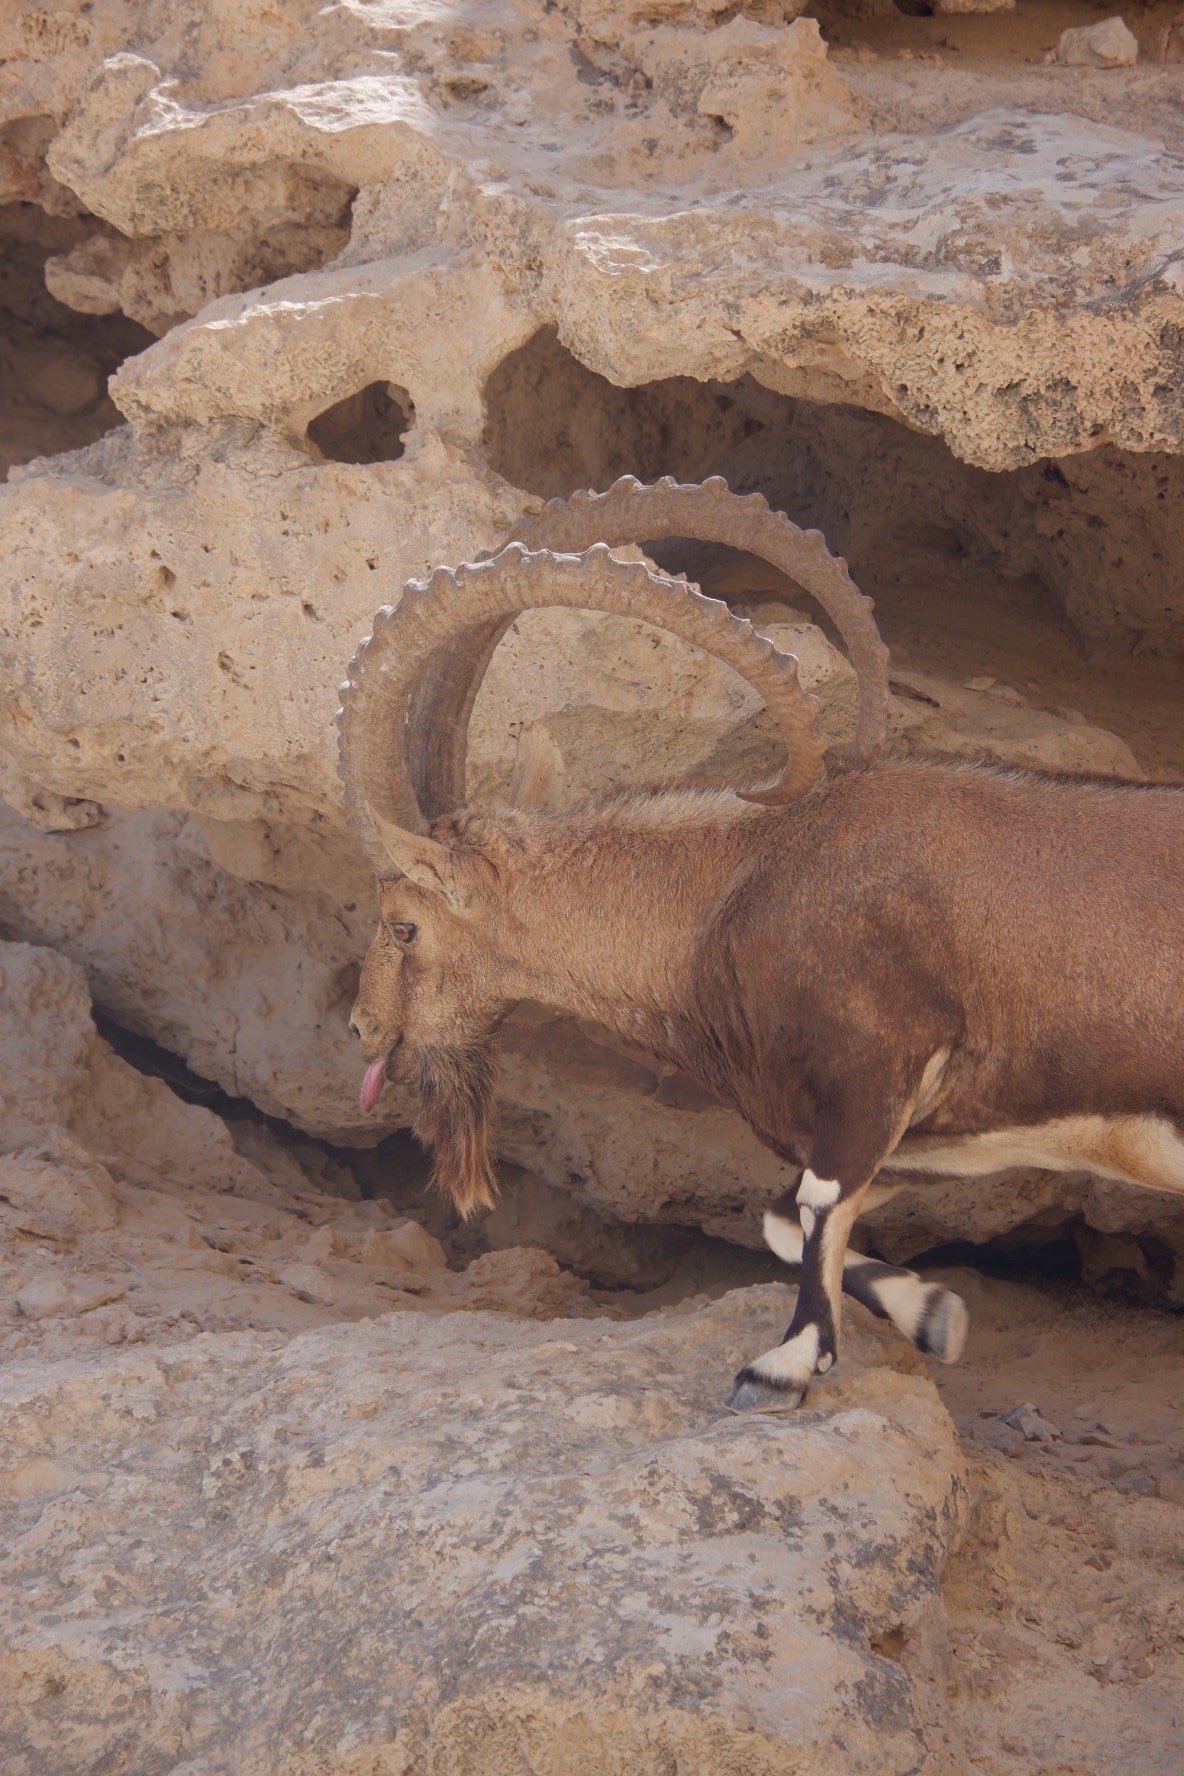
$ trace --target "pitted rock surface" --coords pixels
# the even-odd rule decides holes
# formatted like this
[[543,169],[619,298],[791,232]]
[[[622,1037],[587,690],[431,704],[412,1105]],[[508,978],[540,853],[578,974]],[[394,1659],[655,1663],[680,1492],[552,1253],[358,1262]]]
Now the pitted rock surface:
[[494,1314],[436,1318],[398,1314],[281,1341],[273,1335],[226,1334],[141,1353],[10,1369],[0,1386],[7,1587],[0,1731],[11,1776],[57,1776],[63,1766],[324,1776],[375,1770],[474,1776],[520,1770],[828,1776],[837,1768],[880,1776],[950,1769],[939,1692],[942,1569],[959,1536],[966,1494],[953,1429],[926,1377],[887,1366],[902,1348],[857,1312],[842,1367],[797,1415],[734,1417],[718,1405],[723,1381],[745,1353],[766,1343],[787,1315],[787,1291],[772,1286],[636,1322],[527,1324]]

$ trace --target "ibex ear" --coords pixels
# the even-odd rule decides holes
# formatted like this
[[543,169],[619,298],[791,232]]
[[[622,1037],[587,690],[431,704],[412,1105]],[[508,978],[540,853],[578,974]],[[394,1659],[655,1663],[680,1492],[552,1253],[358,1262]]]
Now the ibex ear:
[[564,775],[563,755],[555,739],[545,727],[537,723],[525,722],[520,727],[517,749],[510,782],[510,805],[515,808],[545,808],[553,805]]
[[418,886],[445,899],[449,904],[459,907],[462,898],[457,878],[456,858],[453,852],[428,836],[415,833],[387,820],[368,804],[368,812],[391,862],[396,870]]

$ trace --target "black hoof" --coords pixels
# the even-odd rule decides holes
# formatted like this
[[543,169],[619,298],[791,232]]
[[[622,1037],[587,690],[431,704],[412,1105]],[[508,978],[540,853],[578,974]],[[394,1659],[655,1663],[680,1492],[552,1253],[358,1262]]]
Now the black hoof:
[[723,1403],[731,1410],[737,1412],[757,1411],[787,1413],[799,1406],[806,1396],[807,1388],[793,1385],[784,1388],[775,1386],[746,1371],[741,1371],[736,1377]]

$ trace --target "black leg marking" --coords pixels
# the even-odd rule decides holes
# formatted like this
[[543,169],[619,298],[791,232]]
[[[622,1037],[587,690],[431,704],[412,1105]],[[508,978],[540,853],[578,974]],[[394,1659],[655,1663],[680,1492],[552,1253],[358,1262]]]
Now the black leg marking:
[[766,1219],[766,1236],[772,1249],[791,1262],[800,1258],[801,1278],[795,1313],[781,1345],[754,1359],[739,1372],[726,1402],[735,1407],[759,1406],[780,1395],[788,1405],[802,1401],[814,1373],[828,1371],[837,1356],[841,1292],[845,1286],[943,1361],[955,1361],[965,1341],[967,1314],[961,1299],[906,1272],[847,1254],[847,1241],[876,1172],[902,1135],[929,1057],[929,1050],[918,1057],[912,1090],[902,1095],[898,1086],[903,1070],[898,1057],[869,1052],[865,1064],[815,1086],[815,1122],[808,1165],[794,1194],[795,1213],[784,1196]]
[[[908,1268],[893,1266],[848,1250],[844,1259],[842,1289],[879,1317],[888,1319],[919,1348],[947,1364],[957,1361],[963,1352],[968,1328],[968,1312],[960,1297],[940,1285],[927,1283]],[[764,1217],[764,1237],[770,1248],[788,1264],[801,1264],[806,1241],[796,1204],[796,1189],[781,1196]]]

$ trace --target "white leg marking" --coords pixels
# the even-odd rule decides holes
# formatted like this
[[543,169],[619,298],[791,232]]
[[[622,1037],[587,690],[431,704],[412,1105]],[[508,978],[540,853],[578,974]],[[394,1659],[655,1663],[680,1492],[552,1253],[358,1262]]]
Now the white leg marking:
[[[890,1277],[874,1279],[875,1294],[891,1320],[906,1337],[916,1344],[924,1324],[928,1347],[939,1360],[947,1364],[958,1361],[964,1351],[969,1327],[969,1315],[965,1304],[958,1295],[937,1285],[927,1284],[918,1277]],[[931,1312],[925,1325],[927,1308]]]
[[923,1071],[909,1119],[910,1126],[928,1114],[936,1100],[951,1051],[949,1047],[941,1047],[931,1056]]
[[841,1194],[841,1188],[838,1181],[820,1179],[808,1168],[804,1174],[796,1196],[799,1209],[808,1208],[814,1210],[831,1207],[838,1201]]
[[816,1367],[818,1373],[825,1373],[832,1367],[834,1359],[830,1352],[824,1352],[817,1360]]
[[807,1240],[813,1232],[816,1217],[814,1211],[810,1207],[799,1205],[799,1211],[800,1221],[804,1236]]
[[801,1264],[804,1245],[803,1231],[797,1223],[786,1219],[768,1210],[763,1217],[763,1236],[767,1245],[777,1256],[787,1263]]
[[900,1277],[875,1278],[874,1285],[876,1296],[891,1320],[910,1340],[915,1341],[924,1313],[929,1287],[918,1278],[910,1276]]
[[792,1338],[753,1360],[746,1367],[758,1377],[779,1386],[788,1384],[805,1387],[815,1372],[819,1355],[819,1335],[817,1326],[806,1327]]

